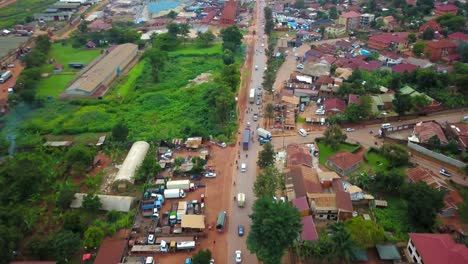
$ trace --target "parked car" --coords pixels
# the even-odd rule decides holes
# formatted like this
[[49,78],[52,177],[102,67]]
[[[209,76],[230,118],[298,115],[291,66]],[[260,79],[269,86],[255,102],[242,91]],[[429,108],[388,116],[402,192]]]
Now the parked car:
[[352,128],[346,128],[346,132],[352,132],[356,130]]
[[257,121],[258,119],[258,115],[259,114],[255,113],[253,115],[253,121]]
[[298,69],[304,69],[304,65],[303,64],[299,64],[295,67]]
[[214,259],[211,259],[209,264],[215,264],[215,263]]
[[257,97],[256,104],[256,105],[260,105],[261,104],[261,100],[258,98]]
[[190,180],[201,180],[201,175],[197,174],[192,174],[194,175],[190,175]]
[[305,108],[305,104],[303,102],[300,106],[300,112],[304,112]]
[[205,175],[206,178],[213,178],[217,176],[218,175],[214,172],[206,172]]
[[148,244],[153,245],[155,242],[155,238],[154,234],[149,234],[148,237]]
[[242,225],[238,225],[238,235],[242,237],[244,234],[244,226]]
[[298,132],[301,136],[306,137],[308,134],[306,130],[301,128],[301,129],[298,130]]
[[262,137],[260,137],[259,140],[260,145],[263,145],[264,143],[271,142],[271,140],[270,139],[266,139]]
[[192,264],[192,258],[186,258],[185,260],[185,264]]
[[235,259],[236,263],[241,263],[242,259],[242,252],[240,250],[236,250],[235,253]]
[[8,63],[7,68],[13,68],[16,66],[13,64],[9,64]]
[[445,169],[443,168],[441,168],[439,172],[442,176],[443,175],[447,177],[451,177],[451,173]]

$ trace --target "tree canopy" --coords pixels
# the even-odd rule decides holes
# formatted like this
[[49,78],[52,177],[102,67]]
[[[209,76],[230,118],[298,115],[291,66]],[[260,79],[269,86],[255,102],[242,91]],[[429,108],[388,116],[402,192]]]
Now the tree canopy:
[[121,122],[114,126],[112,130],[112,139],[115,141],[120,142],[124,142],[126,141],[128,136],[129,130],[127,126]]
[[337,124],[333,124],[327,128],[324,134],[324,144],[328,145],[334,150],[338,150],[341,143],[342,143],[347,139],[347,135],[345,134]]
[[212,259],[212,254],[210,250],[209,249],[203,250],[204,249],[199,249],[197,253],[192,256],[192,263],[195,264],[210,264],[210,260]]
[[357,217],[349,219],[345,222],[345,226],[348,231],[350,235],[352,240],[356,242],[361,248],[369,248],[374,247],[378,243],[383,242],[385,238],[384,229],[380,227],[373,221],[368,221],[361,217]]
[[236,26],[230,26],[221,30],[221,36],[223,40],[223,49],[230,49],[234,52],[238,51],[240,47],[241,43],[243,37],[238,27]]
[[259,167],[263,169],[263,168],[274,165],[275,159],[275,151],[273,145],[269,142],[268,142],[263,145],[263,148],[259,153],[257,164]]
[[264,170],[258,175],[253,188],[254,193],[258,198],[265,197],[271,197],[275,196],[276,192],[284,189],[284,175],[280,172],[279,172],[277,168],[273,166],[269,166],[264,168]]
[[393,101],[393,105],[395,110],[399,116],[401,116],[405,114],[407,112],[413,108],[412,103],[410,95],[406,94],[397,93]]
[[249,216],[252,220],[251,230],[247,238],[247,248],[256,255],[259,260],[266,264],[277,264],[281,263],[281,259],[285,251],[293,242],[298,236],[302,227],[300,220],[300,216],[299,212],[292,204],[283,202],[276,202],[270,197],[264,197],[256,200],[253,205],[253,213]]
[[389,162],[391,167],[396,167],[403,166],[407,164],[409,160],[409,155],[407,150],[404,146],[396,144],[384,144],[381,148],[380,150],[382,154]]

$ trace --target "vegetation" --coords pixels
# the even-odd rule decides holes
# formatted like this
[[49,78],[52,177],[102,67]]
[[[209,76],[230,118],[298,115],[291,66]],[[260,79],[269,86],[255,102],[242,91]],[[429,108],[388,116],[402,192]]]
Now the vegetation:
[[0,8],[0,28],[9,28],[16,24],[21,24],[28,23],[34,20],[32,14],[37,13],[44,11],[45,7],[52,4],[57,1],[51,0],[43,0],[39,1],[35,0],[19,0],[14,3],[4,7]]
[[407,241],[408,239],[408,232],[410,232],[410,225],[408,221],[407,212],[407,205],[405,201],[399,198],[387,198],[388,208],[377,208],[373,210],[377,219],[377,222],[385,231],[393,233],[387,239],[394,242]]
[[282,191],[285,189],[284,182],[284,175],[280,172],[279,172],[277,168],[273,166],[268,166],[258,175],[253,188],[254,193],[258,198],[265,197],[272,197],[276,195],[277,191]]
[[283,202],[276,202],[270,197],[265,196],[256,200],[253,205],[253,213],[249,216],[252,220],[251,230],[247,238],[247,248],[256,255],[259,260],[266,264],[277,264],[281,263],[281,259],[285,251],[293,242],[298,236],[301,230],[301,225],[299,212],[292,204]]
[[409,160],[409,154],[407,150],[404,146],[396,144],[385,144],[381,147],[380,152],[383,154],[381,155],[391,162],[388,164],[392,167],[398,167],[403,166],[408,164]]
[[319,163],[323,165],[325,165],[328,157],[337,153],[341,151],[346,151],[353,152],[360,148],[362,146],[345,143],[340,144],[338,150],[334,150],[330,147],[332,146],[327,145],[324,143],[322,138],[316,140],[318,146],[319,152]]
[[327,128],[324,134],[323,143],[331,148],[332,150],[337,151],[342,143],[346,140],[347,136],[337,124],[333,124]]
[[203,250],[204,249],[199,249],[199,251],[195,254],[192,257],[192,263],[195,264],[210,264],[210,260],[212,259],[212,254],[210,250],[209,249]]
[[272,144],[269,142],[268,142],[263,145],[263,149],[259,152],[259,156],[258,159],[257,164],[261,169],[265,168],[269,166],[273,166],[275,161],[275,151]]
[[372,116],[372,98],[369,96],[360,96],[360,103],[358,104],[348,104],[345,110],[345,114],[344,115],[346,119],[347,120],[353,123],[368,119],[368,118]]
[[362,217],[357,217],[349,219],[345,222],[345,226],[348,231],[350,235],[352,240],[356,242],[361,248],[369,248],[374,247],[378,243],[383,242],[385,238],[384,235],[384,229],[378,226],[374,221],[370,221],[366,220]]

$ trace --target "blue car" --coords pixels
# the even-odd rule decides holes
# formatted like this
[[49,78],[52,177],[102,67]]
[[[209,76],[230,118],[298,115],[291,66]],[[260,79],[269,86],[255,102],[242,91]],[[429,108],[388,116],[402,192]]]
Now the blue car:
[[271,140],[270,139],[266,139],[262,137],[259,138],[259,142],[262,146],[264,143],[271,142]]
[[239,225],[238,228],[238,234],[239,236],[243,236],[244,234],[244,226],[243,225]]
[[185,260],[185,264],[192,264],[192,259],[190,258],[186,258]]

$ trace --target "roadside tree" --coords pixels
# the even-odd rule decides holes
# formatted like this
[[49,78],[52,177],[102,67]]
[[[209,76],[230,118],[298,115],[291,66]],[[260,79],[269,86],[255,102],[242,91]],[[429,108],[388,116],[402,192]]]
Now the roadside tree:
[[324,134],[324,143],[325,145],[329,145],[335,151],[339,149],[340,144],[344,142],[347,138],[347,135],[343,133],[341,129],[337,124],[333,124],[327,128]]
[[104,237],[104,232],[101,228],[94,226],[92,226],[88,228],[84,234],[83,246],[92,249],[96,248],[100,246]]
[[192,257],[192,263],[195,264],[210,264],[210,260],[212,259],[212,254],[210,250],[209,249],[203,250],[204,249],[199,249],[199,251],[195,254]]
[[223,40],[223,50],[226,49],[230,49],[234,52],[236,52],[239,50],[241,43],[243,37],[238,27],[236,26],[231,26],[221,30],[221,36]]
[[225,49],[222,56],[223,62],[226,65],[230,65],[234,63],[235,62],[235,58],[233,52],[229,49]]
[[394,108],[397,113],[399,117],[403,115],[407,112],[413,108],[412,103],[410,95],[406,94],[397,93],[392,103],[393,103]]
[[280,191],[284,189],[284,175],[280,172],[279,172],[277,168],[273,166],[268,166],[258,175],[254,185],[253,189],[255,196],[259,198],[264,197],[271,197],[275,196],[277,191]]
[[269,166],[273,166],[275,161],[275,151],[273,145],[269,142],[268,142],[263,145],[263,149],[259,152],[259,156],[258,158],[257,165],[262,169],[263,169]]
[[405,146],[396,144],[384,144],[381,148],[380,150],[383,156],[389,161],[389,165],[394,168],[397,167],[403,166],[408,164],[409,160],[409,154]]
[[289,203],[276,202],[270,197],[266,196],[256,200],[253,205],[253,213],[249,216],[252,220],[252,226],[247,239],[247,248],[256,255],[259,260],[266,264],[277,264],[281,263],[281,259],[286,249],[291,246],[293,242],[298,236],[302,227],[300,220],[300,215],[297,209]]

